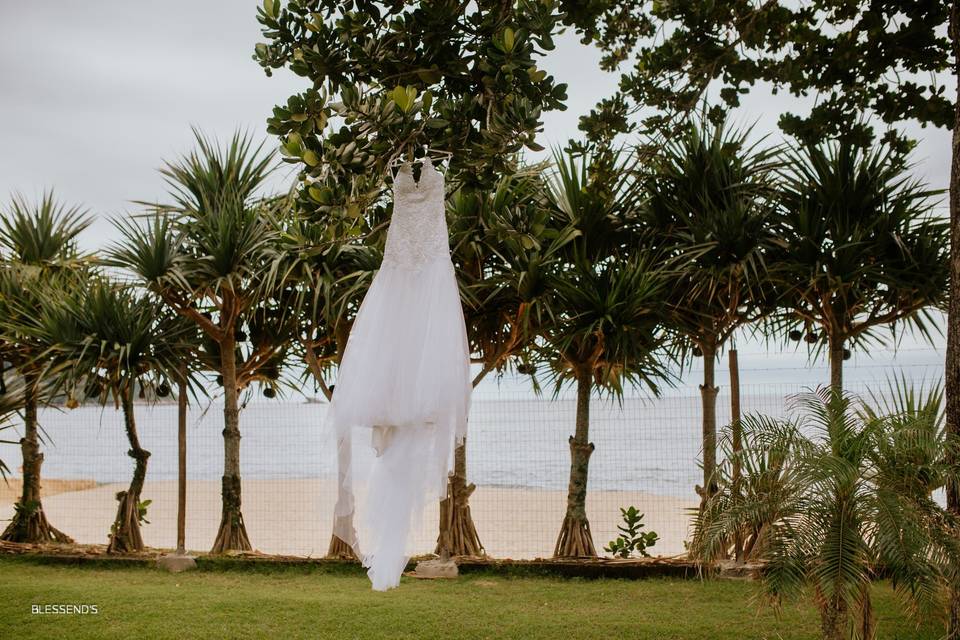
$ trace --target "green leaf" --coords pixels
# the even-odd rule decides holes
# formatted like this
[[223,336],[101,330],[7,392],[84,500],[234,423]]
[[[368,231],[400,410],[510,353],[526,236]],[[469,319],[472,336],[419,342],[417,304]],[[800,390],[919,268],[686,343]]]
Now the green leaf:
[[306,149],[303,154],[303,158],[304,162],[310,166],[315,166],[319,164],[319,159],[315,152],[309,149]]
[[509,52],[513,50],[515,42],[515,35],[513,29],[509,27],[504,28],[503,36],[504,46],[505,50]]
[[398,107],[404,112],[408,111],[409,105],[408,98],[408,94],[405,88],[398,85],[391,93],[391,98]]

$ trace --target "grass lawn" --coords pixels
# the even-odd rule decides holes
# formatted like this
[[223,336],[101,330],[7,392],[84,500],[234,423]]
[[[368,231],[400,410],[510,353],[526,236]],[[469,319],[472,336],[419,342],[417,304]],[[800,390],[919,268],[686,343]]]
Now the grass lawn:
[[[817,638],[818,616],[810,603],[787,607],[778,619],[769,608],[759,608],[751,599],[757,588],[749,582],[658,579],[640,580],[593,580],[470,574],[452,581],[404,579],[399,588],[385,593],[372,592],[366,576],[355,570],[305,566],[222,568],[170,574],[146,567],[76,566],[47,565],[20,558],[0,557],[0,638],[136,639],[303,638],[592,638],[722,639],[767,638]],[[918,630],[902,613],[888,584],[877,584],[874,592],[880,639],[938,639],[943,627],[928,625]],[[98,604],[98,615],[31,614],[32,604]]]

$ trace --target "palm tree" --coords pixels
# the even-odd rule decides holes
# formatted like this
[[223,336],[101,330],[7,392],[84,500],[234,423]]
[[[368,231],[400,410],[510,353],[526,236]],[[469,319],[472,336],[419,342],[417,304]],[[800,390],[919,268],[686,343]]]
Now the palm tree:
[[50,345],[44,357],[58,373],[64,387],[74,396],[97,397],[104,403],[111,399],[122,408],[125,429],[130,447],[128,454],[134,461],[134,470],[129,489],[117,493],[118,511],[111,529],[108,553],[119,553],[144,550],[139,522],[143,519],[143,504],[140,499],[145,479],[150,452],[140,446],[134,410],[135,396],[149,387],[155,395],[169,395],[171,383],[181,383],[184,361],[189,368],[193,324],[166,310],[161,302],[151,296],[139,294],[99,276],[92,279],[82,291],[56,292],[58,299],[50,301],[36,320],[22,329],[37,340]]
[[13,327],[23,318],[34,312],[40,303],[39,294],[57,280],[67,281],[66,286],[75,286],[74,273],[83,269],[87,259],[78,249],[77,237],[91,222],[87,214],[77,207],[68,207],[57,201],[53,192],[46,192],[38,203],[32,203],[19,196],[14,197],[0,224],[0,314],[5,326],[0,332],[0,363],[8,361],[22,378],[24,433],[20,441],[23,464],[23,489],[12,520],[0,536],[2,540],[33,543],[46,541],[71,542],[71,538],[49,524],[43,510],[40,492],[41,467],[44,455],[40,452],[39,428],[37,417],[38,405],[45,400],[41,375],[42,364],[37,359],[41,348],[20,336]]
[[822,637],[831,640],[845,637],[874,638],[875,624],[870,599],[870,583],[881,571],[892,578],[895,589],[921,613],[937,603],[945,586],[956,580],[960,547],[950,515],[930,495],[956,474],[943,452],[955,450],[957,443],[946,440],[942,422],[939,387],[919,396],[910,391],[893,395],[893,405],[857,406],[853,397],[825,386],[817,392],[800,395],[795,403],[800,414],[795,420],[776,420],[750,415],[743,420],[748,443],[741,454],[745,474],[744,491],[736,492],[726,483],[706,501],[696,520],[690,553],[701,562],[710,563],[725,555],[732,537],[745,529],[755,532],[753,552],[767,563],[761,574],[763,592],[776,604],[811,587],[820,612]]
[[667,340],[663,329],[669,262],[634,230],[640,186],[635,179],[636,160],[621,162],[622,152],[598,149],[591,154],[555,153],[556,173],[547,179],[548,206],[554,211],[549,218],[572,234],[546,272],[544,289],[549,292],[542,304],[543,324],[532,348],[538,359],[549,365],[556,395],[567,381],[577,384],[576,430],[569,439],[571,462],[567,508],[554,551],[556,557],[596,555],[586,513],[586,496],[589,459],[594,447],[589,441],[589,401],[595,387],[620,395],[625,384],[644,384],[656,394],[660,380],[668,379],[667,356],[661,350]]
[[[850,348],[880,341],[875,329],[886,325],[893,333],[902,321],[929,340],[930,308],[946,305],[949,246],[946,221],[936,216],[930,198],[937,193],[909,176],[907,164],[889,148],[866,149],[845,141],[806,147],[788,154],[783,195],[785,248],[774,258],[782,265],[776,280],[782,288],[780,303],[785,310],[787,324],[801,323],[807,332],[806,341],[828,350],[832,386],[841,389],[843,362],[850,354]],[[795,326],[790,337],[798,341],[802,335]]]
[[[523,355],[542,321],[540,301],[546,293],[544,273],[563,245],[576,235],[573,229],[551,220],[554,210],[544,205],[544,188],[538,166],[501,178],[492,192],[480,192],[463,186],[448,198],[447,207],[453,258],[456,268],[473,362],[482,366],[473,379],[474,388],[490,373],[514,368],[522,373],[529,371],[529,364],[522,362]],[[443,555],[482,555],[483,547],[470,511],[469,499],[476,487],[467,481],[467,447],[465,442],[455,450],[453,471],[449,477],[446,496],[441,500],[439,533],[435,553]]]
[[272,219],[278,202],[258,196],[271,169],[272,154],[264,154],[245,136],[237,133],[223,149],[195,131],[198,149],[161,169],[170,186],[173,204],[158,207],[149,225],[142,226],[130,220],[117,223],[124,240],[110,249],[110,262],[131,271],[172,310],[196,324],[209,340],[204,349],[209,363],[217,368],[224,395],[224,472],[222,480],[222,518],[212,553],[251,549],[242,516],[240,470],[239,392],[253,381],[267,377],[262,369],[275,366],[286,337],[282,331],[271,332],[269,327],[247,327],[252,335],[245,333],[243,322],[280,316],[277,303],[263,287],[279,250],[279,237]]
[[750,129],[736,130],[723,123],[714,126],[704,117],[690,122],[676,135],[663,142],[650,159],[644,180],[647,197],[644,208],[644,224],[653,231],[656,243],[667,253],[682,259],[671,285],[671,325],[683,338],[684,352],[703,356],[704,369],[701,390],[702,412],[703,486],[696,489],[701,496],[710,493],[716,465],[716,402],[715,365],[718,353],[736,330],[770,312],[768,284],[770,267],[765,256],[781,243],[775,206],[777,151],[749,142]]
[[574,381],[577,392],[575,435],[570,437],[571,463],[566,512],[554,550],[554,557],[596,556],[586,512],[586,501],[589,459],[595,447],[589,440],[589,403],[594,387],[605,390],[619,397],[626,384],[645,385],[656,395],[661,380],[668,378],[668,360],[663,353],[666,337],[663,328],[667,284],[662,259],[654,254],[639,254],[627,261],[596,264],[579,261],[571,266],[558,268],[548,276],[548,285],[553,292],[549,303],[553,314],[542,335],[542,343],[536,347],[550,366],[555,383],[555,396],[566,382]]
[[[294,210],[280,222],[283,248],[279,253],[266,286],[290,289],[283,313],[284,319],[295,326],[292,332],[295,350],[306,366],[305,375],[311,377],[328,402],[332,399],[333,387],[327,379],[339,364],[345,349],[353,318],[382,260],[382,248],[375,237],[339,236],[330,237],[329,228],[323,221],[309,219],[300,211]],[[335,533],[342,527],[348,529],[353,527],[351,514],[344,523],[335,523],[327,554],[329,558],[357,560],[354,549]],[[346,461],[338,460],[338,466],[345,469]],[[345,449],[337,452],[349,455]]]

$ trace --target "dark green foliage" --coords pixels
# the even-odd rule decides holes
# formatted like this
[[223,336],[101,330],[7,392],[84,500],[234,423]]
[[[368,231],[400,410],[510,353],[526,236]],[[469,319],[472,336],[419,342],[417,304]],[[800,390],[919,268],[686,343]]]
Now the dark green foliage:
[[448,169],[448,182],[491,188],[501,176],[515,172],[515,154],[525,148],[539,149],[534,140],[544,111],[564,108],[566,88],[537,66],[537,59],[554,48],[553,37],[561,27],[558,2],[528,0],[506,3],[488,0],[466,3],[449,0],[425,3],[316,0],[266,1],[257,13],[266,41],[255,46],[254,58],[267,70],[286,67],[307,80],[305,90],[275,108],[267,130],[280,137],[285,158],[301,168],[300,208],[332,218],[345,227],[355,226],[364,211],[377,203],[383,190],[387,163],[398,154],[418,154],[421,145],[455,152]]
[[847,142],[821,144],[787,152],[787,162],[783,170],[783,250],[772,252],[769,259],[778,264],[776,283],[781,290],[780,305],[787,310],[786,323],[801,323],[808,332],[807,342],[819,350],[832,345],[831,361],[843,357],[843,345],[858,347],[878,340],[877,329],[884,326],[894,332],[902,322],[930,340],[929,329],[937,327],[930,309],[945,309],[949,266],[948,224],[934,209],[934,197],[940,195],[910,175],[908,166],[888,146],[865,150]]
[[635,551],[645,558],[651,555],[645,550],[653,546],[659,538],[657,533],[652,531],[646,532],[641,531],[645,526],[642,521],[645,514],[640,513],[635,507],[631,506],[626,509],[620,509],[624,523],[617,528],[623,533],[605,547],[605,551],[622,558],[629,558]]
[[[617,95],[602,102],[581,124],[593,139],[602,139],[632,128],[626,117],[646,108],[641,130],[671,129],[677,115],[695,110],[708,89],[720,99],[710,107],[711,118],[717,121],[758,83],[769,83],[775,92],[788,90],[792,95],[817,97],[809,114],[782,113],[780,128],[806,142],[840,137],[863,146],[873,139],[874,131],[864,114],[875,114],[885,125],[907,120],[949,129],[954,125],[954,104],[943,81],[932,74],[950,69],[953,62],[947,31],[950,3],[939,0],[866,2],[837,0],[700,2],[628,1],[593,0],[567,17],[588,40],[596,43],[604,53],[603,66],[610,71],[628,63]],[[893,129],[883,136],[901,152],[910,146]]]

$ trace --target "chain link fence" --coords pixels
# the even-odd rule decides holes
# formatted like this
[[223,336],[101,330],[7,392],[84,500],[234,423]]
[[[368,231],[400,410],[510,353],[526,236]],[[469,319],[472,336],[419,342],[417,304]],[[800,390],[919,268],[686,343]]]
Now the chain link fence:
[[[469,501],[480,539],[490,557],[519,559],[550,556],[564,515],[569,469],[568,438],[575,426],[575,399],[569,394],[535,396],[521,380],[483,383],[474,393],[468,433],[468,480],[478,486]],[[644,516],[645,527],[661,536],[650,553],[667,556],[683,553],[688,532],[689,512],[698,502],[694,487],[701,482],[701,400],[695,384],[700,372],[692,369],[684,374],[685,386],[665,391],[659,398],[630,391],[620,400],[594,398],[591,406],[590,439],[596,446],[590,462],[587,510],[597,551],[617,536],[621,507],[635,506]],[[243,514],[252,545],[263,553],[323,557],[329,543],[336,492],[335,445],[324,423],[325,403],[294,396],[270,401],[250,395],[241,413],[241,464],[243,479]],[[105,543],[116,511],[115,493],[126,488],[133,470],[120,411],[89,405],[74,409],[46,408],[39,413],[44,436],[43,490],[45,511],[51,523],[81,543]],[[188,437],[186,539],[188,550],[208,551],[220,522],[220,480],[223,462],[221,406],[215,396],[190,407],[187,426]],[[142,534],[148,547],[173,548],[176,542],[177,500],[177,406],[175,402],[135,406],[142,445],[151,453],[143,499],[150,501]],[[763,366],[761,357],[741,371],[741,412],[786,416],[791,397],[829,378],[824,367]],[[901,373],[914,383],[936,383],[943,375],[942,359],[938,349],[921,349],[910,352],[874,354],[874,360],[846,367],[847,390],[865,396],[884,392],[887,376]],[[0,445],[0,456],[15,470],[7,485],[0,482],[0,519],[10,519],[18,493],[19,451],[17,445]],[[438,506],[432,505],[411,533],[411,553],[432,553],[437,538]],[[729,423],[731,398],[722,363],[718,363],[718,426]]]

